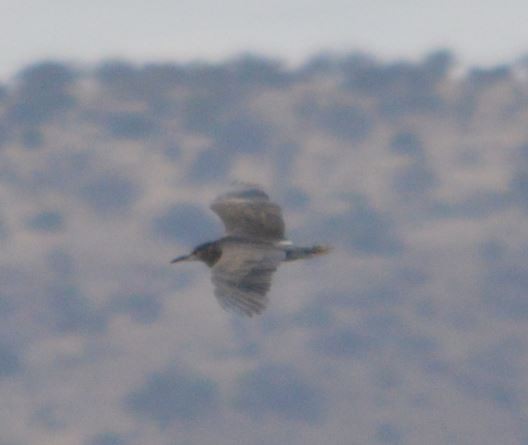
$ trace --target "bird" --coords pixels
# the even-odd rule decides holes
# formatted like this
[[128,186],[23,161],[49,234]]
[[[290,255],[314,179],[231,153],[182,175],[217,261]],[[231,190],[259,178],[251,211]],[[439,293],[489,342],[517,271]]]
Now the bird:
[[200,244],[191,253],[172,259],[171,264],[197,260],[205,263],[211,270],[211,279],[217,300],[224,309],[249,317],[262,313],[268,305],[268,293],[271,286],[272,276],[281,263],[327,254],[332,249],[326,245],[314,245],[310,247],[298,247],[285,238],[285,227],[281,207],[273,202],[261,186],[255,184],[239,183],[227,192],[218,196],[209,207],[221,220],[225,228],[225,235],[220,239]]

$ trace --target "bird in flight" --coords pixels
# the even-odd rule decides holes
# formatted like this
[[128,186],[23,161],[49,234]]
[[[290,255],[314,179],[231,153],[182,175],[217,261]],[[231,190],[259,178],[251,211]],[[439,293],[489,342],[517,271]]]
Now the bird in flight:
[[247,316],[252,316],[260,313],[266,308],[268,301],[267,294],[271,285],[272,276],[281,262],[307,258],[328,253],[330,249],[328,246],[316,245],[309,247],[297,247],[285,239],[285,227],[280,207],[270,200],[269,196],[257,185],[240,184],[232,190],[216,198],[210,207],[221,219],[225,227],[225,236],[217,240],[199,245],[190,254],[174,258],[170,263],[198,260],[204,262],[211,270],[215,296],[224,309],[234,311]]

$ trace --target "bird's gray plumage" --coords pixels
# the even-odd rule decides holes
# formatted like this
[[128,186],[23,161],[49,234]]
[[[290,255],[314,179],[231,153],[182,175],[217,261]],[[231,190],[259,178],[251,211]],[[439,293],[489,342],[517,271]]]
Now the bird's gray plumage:
[[255,242],[241,238],[225,238],[222,243],[222,255],[219,260],[212,268],[212,280],[215,290],[215,294],[221,306],[226,309],[231,309],[249,316],[262,312],[268,303],[267,294],[270,288],[272,276],[281,262],[285,259],[285,254],[282,250],[275,248],[272,244]]
[[211,208],[220,218],[224,224],[227,235],[269,241],[278,241],[283,239],[285,230],[281,209],[278,205],[270,201],[269,196],[262,190],[255,186],[240,186],[235,190],[219,196],[212,204]]
[[328,252],[328,248],[320,246],[306,247],[295,247],[285,240],[285,228],[280,207],[271,201],[266,193],[259,186],[243,184],[231,191],[221,195],[212,202],[211,208],[220,218],[225,226],[226,236],[216,241],[203,244],[197,247],[191,254],[176,258],[171,262],[176,262],[197,259],[206,263],[211,269],[215,295],[223,308],[249,316],[260,313],[265,309],[268,302],[267,294],[271,285],[272,276],[281,262],[311,257]]

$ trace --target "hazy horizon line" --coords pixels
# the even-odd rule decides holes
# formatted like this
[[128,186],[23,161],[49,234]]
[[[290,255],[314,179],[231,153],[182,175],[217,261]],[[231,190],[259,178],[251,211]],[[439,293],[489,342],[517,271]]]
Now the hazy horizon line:
[[430,55],[444,51],[452,54],[457,73],[463,74],[472,69],[490,69],[503,66],[516,67],[520,65],[528,65],[528,51],[519,51],[517,56],[493,61],[482,62],[472,61],[470,57],[464,57],[461,52],[451,47],[438,45],[414,55],[403,54],[390,56],[380,51],[359,48],[339,49],[325,49],[312,51],[298,57],[289,57],[274,51],[244,50],[236,51],[226,54],[214,56],[181,56],[177,57],[163,56],[134,56],[125,54],[105,55],[95,58],[75,58],[50,54],[29,59],[5,70],[0,70],[0,82],[7,83],[13,80],[28,67],[42,63],[52,62],[64,64],[75,68],[81,72],[90,70],[105,63],[122,62],[138,67],[150,65],[219,65],[248,57],[252,57],[276,62],[288,70],[295,70],[320,57],[333,58],[337,60],[356,55],[363,55],[383,64],[388,64],[401,62],[418,63]]

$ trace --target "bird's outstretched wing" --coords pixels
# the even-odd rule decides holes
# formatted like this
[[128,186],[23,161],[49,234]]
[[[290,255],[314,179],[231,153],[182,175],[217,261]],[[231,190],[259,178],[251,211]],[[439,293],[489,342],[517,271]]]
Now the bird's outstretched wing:
[[270,201],[269,197],[259,186],[243,184],[238,186],[234,190],[219,196],[211,205],[211,209],[219,216],[225,227],[227,235],[270,241],[283,240],[285,229],[280,207],[276,204]]
[[280,263],[285,257],[285,253],[271,245],[239,240],[232,240],[222,245],[222,256],[212,269],[212,280],[215,290],[215,294],[221,306],[225,309],[234,311],[249,316],[262,312],[266,307],[268,300],[266,295],[270,288],[273,274]]

